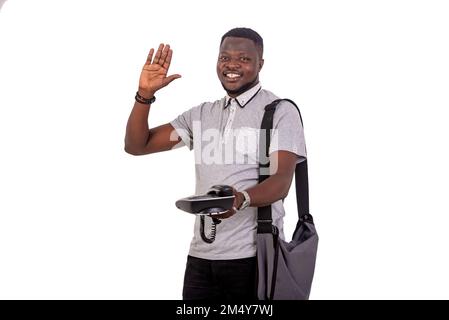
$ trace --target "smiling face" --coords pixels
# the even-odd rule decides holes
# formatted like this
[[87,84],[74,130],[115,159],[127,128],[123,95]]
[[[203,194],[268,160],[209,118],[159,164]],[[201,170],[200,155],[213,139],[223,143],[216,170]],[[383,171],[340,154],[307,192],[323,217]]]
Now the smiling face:
[[259,82],[258,76],[263,64],[261,49],[257,47],[255,43],[250,39],[234,37],[226,37],[221,45],[217,65],[217,72],[219,79],[229,96],[235,97],[249,89]]

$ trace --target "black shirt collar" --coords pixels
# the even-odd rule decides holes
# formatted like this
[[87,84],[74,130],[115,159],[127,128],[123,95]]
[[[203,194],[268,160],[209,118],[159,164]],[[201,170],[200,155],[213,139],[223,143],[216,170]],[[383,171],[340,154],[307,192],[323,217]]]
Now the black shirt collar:
[[257,94],[261,89],[261,85],[259,82],[258,84],[241,94],[237,97],[235,98],[231,98],[228,94],[225,98],[224,108],[226,108],[230,103],[232,99],[235,99],[240,107],[242,108],[250,102]]

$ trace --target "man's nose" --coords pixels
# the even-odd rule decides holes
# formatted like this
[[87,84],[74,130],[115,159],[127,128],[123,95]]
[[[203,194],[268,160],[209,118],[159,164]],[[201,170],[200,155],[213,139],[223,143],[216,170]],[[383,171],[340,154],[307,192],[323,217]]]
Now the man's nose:
[[233,58],[229,59],[225,65],[225,67],[230,68],[228,69],[236,68],[240,68],[240,60],[238,58],[232,59]]

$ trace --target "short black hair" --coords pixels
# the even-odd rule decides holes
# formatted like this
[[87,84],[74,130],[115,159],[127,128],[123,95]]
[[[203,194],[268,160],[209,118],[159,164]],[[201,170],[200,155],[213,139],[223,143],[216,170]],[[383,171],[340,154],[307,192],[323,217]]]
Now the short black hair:
[[241,28],[235,28],[230,30],[223,35],[221,39],[220,45],[222,44],[225,38],[230,37],[245,38],[253,41],[255,44],[260,50],[261,56],[263,55],[263,38],[255,31],[249,28],[239,27]]

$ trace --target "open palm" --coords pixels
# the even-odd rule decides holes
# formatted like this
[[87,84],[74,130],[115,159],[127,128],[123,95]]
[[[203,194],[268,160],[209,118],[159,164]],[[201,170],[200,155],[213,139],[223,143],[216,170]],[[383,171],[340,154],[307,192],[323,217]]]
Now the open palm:
[[173,52],[168,45],[160,44],[153,60],[154,49],[152,48],[149,53],[145,64],[140,75],[139,86],[139,90],[140,94],[146,96],[147,98],[152,96],[158,90],[166,86],[174,80],[181,77],[179,74],[167,76],[171,61]]

